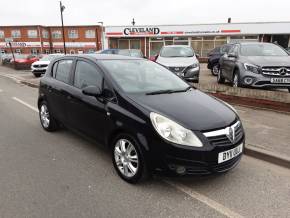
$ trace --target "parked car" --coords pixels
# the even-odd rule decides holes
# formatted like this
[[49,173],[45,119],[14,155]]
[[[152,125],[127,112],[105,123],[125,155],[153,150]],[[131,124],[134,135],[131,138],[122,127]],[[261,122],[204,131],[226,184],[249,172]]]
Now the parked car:
[[16,54],[14,55],[15,59],[14,61],[13,58],[12,58],[10,62],[13,63],[26,65],[30,65],[35,62],[39,60],[39,58],[35,55],[30,55],[20,54]]
[[137,49],[108,49],[104,50],[98,53],[103,54],[115,54],[127,56],[142,58],[146,58],[145,57],[142,52],[141,50]]
[[233,44],[225,44],[224,46],[218,47],[214,49],[210,52],[208,54],[208,63],[207,68],[211,70],[212,75],[217,76],[219,69],[219,61],[220,59],[223,55],[228,53],[231,48]]
[[290,93],[290,56],[283,48],[275,44],[269,43],[261,43],[257,42],[253,43],[246,42],[235,44],[231,49],[228,54],[225,54],[220,60],[220,68],[217,79],[219,83],[224,83],[226,79],[231,82],[234,87],[250,86],[255,87],[283,88],[287,88]]
[[13,58],[12,54],[3,54],[1,57],[1,62],[2,64],[6,64],[10,63],[12,58]]
[[240,161],[244,146],[245,137],[243,127],[238,115],[231,106],[190,86],[176,75],[160,65],[145,59],[116,55],[96,55],[86,55],[66,56],[55,59],[50,63],[47,71],[40,81],[38,104],[41,126],[47,131],[53,131],[58,129],[60,124],[96,140],[99,144],[103,144],[111,150],[113,164],[120,177],[129,183],[135,183],[144,178],[149,174],[161,170],[179,175],[190,174],[205,174],[225,172],[235,167]]
[[167,68],[174,73],[188,81],[195,82],[199,83],[199,77],[200,67],[199,62],[196,55],[191,47],[183,45],[171,45],[167,46],[163,46],[159,54],[156,58],[156,62]]
[[51,61],[55,58],[65,55],[63,54],[50,54],[43,57],[38,61],[34,62],[31,66],[31,68],[32,72],[35,77],[39,77],[43,74],[44,74],[50,62]]

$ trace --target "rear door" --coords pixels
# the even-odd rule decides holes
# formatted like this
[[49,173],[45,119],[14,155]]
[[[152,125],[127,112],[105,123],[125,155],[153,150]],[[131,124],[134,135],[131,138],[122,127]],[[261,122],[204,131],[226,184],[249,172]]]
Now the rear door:
[[52,76],[50,80],[48,80],[46,90],[47,88],[47,100],[51,111],[54,117],[59,121],[63,123],[66,123],[67,119],[66,107],[67,91],[70,85],[71,79],[72,74],[71,74],[73,66],[74,60],[73,58],[66,58],[55,62],[52,68]]
[[86,135],[92,137],[101,143],[104,142],[104,136],[106,133],[106,127],[108,119],[106,112],[106,102],[102,99],[98,99],[95,97],[85,95],[82,93],[82,89],[88,86],[96,86],[103,90],[104,77],[102,72],[97,66],[97,65],[89,60],[83,59],[78,59],[76,62],[73,81],[73,85],[69,87],[68,106],[68,118],[70,126]]

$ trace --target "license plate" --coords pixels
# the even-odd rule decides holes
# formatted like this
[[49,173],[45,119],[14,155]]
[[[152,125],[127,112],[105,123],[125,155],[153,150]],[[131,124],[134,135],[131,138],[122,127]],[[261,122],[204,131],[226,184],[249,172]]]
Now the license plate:
[[243,144],[240,144],[240,145],[232,149],[222,152],[221,151],[218,155],[218,162],[219,164],[234,158],[235,157],[242,153],[243,149]]
[[290,78],[271,78],[271,83],[290,83]]

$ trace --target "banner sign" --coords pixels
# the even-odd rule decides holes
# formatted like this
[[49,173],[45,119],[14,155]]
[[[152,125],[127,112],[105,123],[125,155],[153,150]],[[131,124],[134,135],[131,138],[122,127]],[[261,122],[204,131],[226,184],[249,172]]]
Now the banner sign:
[[[24,48],[29,47],[27,48],[32,47],[41,47],[41,43],[39,42],[11,42],[12,47],[15,48]],[[9,42],[0,42],[0,48],[8,48],[9,46]]]

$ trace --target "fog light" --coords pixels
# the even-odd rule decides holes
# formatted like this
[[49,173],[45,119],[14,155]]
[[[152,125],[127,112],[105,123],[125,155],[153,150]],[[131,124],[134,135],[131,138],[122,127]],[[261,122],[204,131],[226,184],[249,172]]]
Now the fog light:
[[176,171],[176,173],[182,175],[183,173],[184,175],[186,171],[185,167],[181,166],[177,166]]
[[253,78],[249,77],[245,77],[247,78],[244,78],[244,83],[248,85],[251,85],[253,82]]

